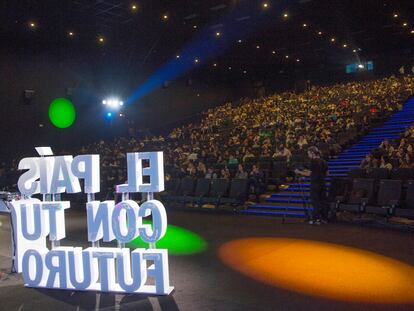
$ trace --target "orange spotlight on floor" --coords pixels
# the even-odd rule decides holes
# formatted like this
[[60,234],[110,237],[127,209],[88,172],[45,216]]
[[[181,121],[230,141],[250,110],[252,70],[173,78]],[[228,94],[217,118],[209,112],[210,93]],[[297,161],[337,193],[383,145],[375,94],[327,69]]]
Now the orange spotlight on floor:
[[387,304],[414,304],[414,267],[400,261],[371,252],[349,247],[333,244],[314,241],[277,238],[251,238],[228,242],[219,248],[219,256],[223,262],[239,272],[258,281],[281,288],[308,295],[343,301],[366,303]]

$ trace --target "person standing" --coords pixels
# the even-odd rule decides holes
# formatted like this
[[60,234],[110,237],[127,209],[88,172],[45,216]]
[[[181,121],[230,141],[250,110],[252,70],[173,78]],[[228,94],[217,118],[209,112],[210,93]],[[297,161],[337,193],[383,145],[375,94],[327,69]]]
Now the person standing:
[[311,161],[309,169],[304,170],[300,170],[296,169],[295,172],[298,176],[299,175],[306,177],[310,177],[310,198],[313,210],[309,224],[317,224],[326,223],[328,219],[328,210],[326,202],[326,192],[325,179],[328,173],[328,167],[326,162],[321,156],[321,154],[317,147],[309,147],[307,152],[309,157]]

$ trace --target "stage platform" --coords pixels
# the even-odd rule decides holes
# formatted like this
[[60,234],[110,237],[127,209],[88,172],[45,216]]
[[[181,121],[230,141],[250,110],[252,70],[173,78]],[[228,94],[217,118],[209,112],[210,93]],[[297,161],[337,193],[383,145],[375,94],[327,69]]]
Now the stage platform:
[[[298,219],[289,219],[283,224],[280,218],[224,213],[210,213],[195,211],[168,211],[169,224],[189,231],[203,241],[203,247],[186,253],[185,248],[169,257],[171,283],[176,289],[170,297],[150,297],[142,295],[119,295],[31,289],[23,287],[21,276],[8,275],[10,267],[10,228],[7,216],[0,216],[0,267],[1,271],[0,292],[0,310],[14,311],[37,310],[47,311],[86,310],[187,310],[195,311],[208,310],[289,310],[326,311],[414,310],[414,259],[414,233],[339,223],[316,226],[311,226]],[[66,216],[67,239],[61,244],[87,247],[85,213],[71,209]],[[354,284],[344,285],[353,272],[357,276]],[[177,242],[171,235],[170,240],[172,249]],[[321,257],[319,268],[315,251]],[[386,276],[380,276],[382,270]]]

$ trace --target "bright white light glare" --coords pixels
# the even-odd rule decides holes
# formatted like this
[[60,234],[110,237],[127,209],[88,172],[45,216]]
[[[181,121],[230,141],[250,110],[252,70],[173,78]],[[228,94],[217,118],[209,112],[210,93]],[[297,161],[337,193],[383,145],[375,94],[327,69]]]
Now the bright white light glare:
[[358,67],[359,68],[363,69],[364,67],[364,65],[363,64],[359,64]]
[[107,105],[109,108],[110,109],[114,110],[115,109],[120,109],[120,107],[124,105],[124,102],[119,100],[120,99],[114,98],[107,98],[109,99],[105,99],[102,101],[103,105]]

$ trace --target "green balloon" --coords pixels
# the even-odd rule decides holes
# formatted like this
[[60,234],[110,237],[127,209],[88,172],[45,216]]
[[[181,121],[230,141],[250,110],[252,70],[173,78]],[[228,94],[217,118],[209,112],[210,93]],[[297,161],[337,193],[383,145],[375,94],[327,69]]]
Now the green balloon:
[[74,122],[76,118],[76,112],[75,108],[71,102],[71,101],[65,98],[57,98],[53,100],[49,107],[49,111],[48,112],[51,123],[58,128],[67,128],[71,126]]
[[[156,243],[156,247],[162,249],[168,249],[169,254],[177,256],[192,255],[203,252],[207,249],[207,242],[201,237],[199,235],[188,230],[177,226],[172,225],[168,225],[166,235]],[[147,248],[150,246],[143,241],[139,236],[138,238],[131,242],[127,244],[127,246],[134,249],[137,248]],[[145,224],[151,224],[151,221],[144,221]]]

